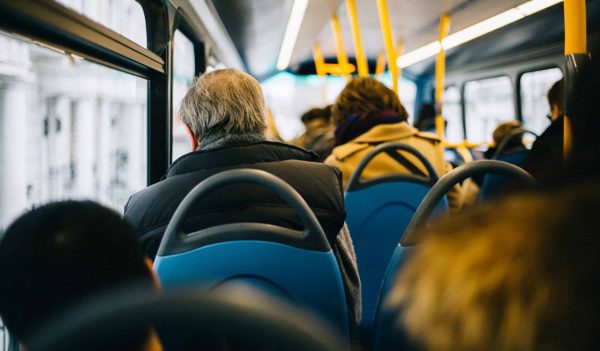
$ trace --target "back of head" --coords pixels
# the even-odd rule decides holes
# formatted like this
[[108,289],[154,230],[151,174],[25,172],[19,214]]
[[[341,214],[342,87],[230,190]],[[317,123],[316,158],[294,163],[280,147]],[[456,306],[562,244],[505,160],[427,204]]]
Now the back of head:
[[565,110],[565,83],[564,77],[558,81],[554,83],[547,93],[548,102],[550,106],[556,105],[563,114]]
[[427,104],[422,104],[417,115],[415,119],[414,126],[421,131],[426,131],[431,130],[435,128],[435,123],[436,113],[434,104],[426,103]]
[[319,120],[330,121],[331,117],[331,105],[328,106],[324,108],[313,108],[305,112],[301,117],[301,121],[305,124],[312,121],[317,120]]
[[600,308],[600,242],[597,235],[600,219],[590,214],[600,212],[600,190],[597,186],[589,185],[579,189],[548,196],[526,196],[485,207],[439,223],[428,232],[425,240],[401,271],[389,303],[402,311],[400,319],[413,339],[427,350],[594,350],[600,330],[600,317],[597,312]]
[[251,134],[264,135],[266,129],[265,114],[265,100],[259,83],[249,75],[236,69],[222,69],[201,75],[187,92],[181,103],[179,114],[182,120],[190,129],[196,138],[200,140],[215,135],[244,135]]
[[28,335],[38,326],[64,310],[70,305],[95,293],[134,281],[152,289],[152,278],[136,240],[135,232],[117,213],[92,202],[67,201],[43,206],[26,213],[14,222],[6,231],[0,242],[0,275],[3,287],[0,291],[0,316],[12,335],[26,343]]
[[388,111],[395,113],[404,117],[408,117],[408,113],[400,101],[397,94],[380,82],[373,78],[369,77],[356,77],[349,81],[345,87],[338,96],[332,108],[332,116],[333,122],[337,124],[342,120],[354,114]]
[[[500,123],[494,130],[492,135],[494,143],[497,147],[507,136],[518,133],[523,132],[520,122],[515,120],[512,120]],[[521,142],[521,138],[515,137],[513,144],[517,144]]]

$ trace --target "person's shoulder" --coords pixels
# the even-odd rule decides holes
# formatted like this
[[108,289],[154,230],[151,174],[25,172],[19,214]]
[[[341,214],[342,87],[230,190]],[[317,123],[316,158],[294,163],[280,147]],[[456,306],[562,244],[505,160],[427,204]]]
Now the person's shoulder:
[[432,143],[441,143],[441,139],[436,135],[430,132],[429,132],[420,131],[415,134],[415,137],[422,139],[424,139]]
[[359,143],[350,141],[348,143],[338,146],[333,149],[331,154],[327,159],[334,159],[339,162],[343,162],[346,159],[361,151],[366,150],[372,146],[366,143]]

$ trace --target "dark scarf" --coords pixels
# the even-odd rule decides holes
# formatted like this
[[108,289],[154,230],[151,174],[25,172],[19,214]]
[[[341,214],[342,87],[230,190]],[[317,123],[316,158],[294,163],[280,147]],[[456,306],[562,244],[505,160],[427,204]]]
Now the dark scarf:
[[364,112],[351,115],[346,118],[339,123],[335,131],[335,143],[334,147],[344,144],[356,138],[372,129],[373,127],[384,124],[393,124],[407,121],[408,116],[402,115],[390,110],[386,110],[378,112]]

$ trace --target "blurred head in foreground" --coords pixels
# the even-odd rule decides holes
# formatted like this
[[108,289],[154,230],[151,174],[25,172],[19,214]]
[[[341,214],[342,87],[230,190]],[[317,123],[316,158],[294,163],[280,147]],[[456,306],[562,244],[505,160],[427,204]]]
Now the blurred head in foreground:
[[388,303],[399,312],[398,326],[406,329],[412,340],[426,350],[590,350],[595,348],[600,329],[600,239],[598,235],[600,224],[600,190],[596,186],[588,186],[551,195],[532,195],[515,198],[489,206],[476,209],[466,214],[443,221],[428,230],[424,241],[401,270]]
[[[30,211],[19,218],[8,228],[0,241],[0,275],[3,287],[0,291],[0,316],[11,334],[27,346],[28,337],[41,325],[68,310],[70,306],[94,294],[129,283],[134,282],[153,290],[152,274],[137,243],[134,231],[117,213],[93,202],[68,201],[49,204]],[[148,331],[140,335],[132,332],[131,340],[121,340],[117,346],[121,349],[141,350],[148,340]]]

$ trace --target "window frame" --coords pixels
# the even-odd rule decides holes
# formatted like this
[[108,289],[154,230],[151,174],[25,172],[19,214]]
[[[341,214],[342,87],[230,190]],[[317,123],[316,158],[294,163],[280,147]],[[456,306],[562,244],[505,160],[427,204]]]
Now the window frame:
[[516,75],[516,95],[515,95],[517,103],[517,117],[520,123],[524,123],[523,114],[523,103],[521,95],[522,91],[522,83],[521,85],[522,77],[526,74],[551,69],[559,69],[562,73],[564,78],[565,73],[563,67],[553,64],[546,65],[542,65],[530,67],[527,67],[527,69],[518,71]]
[[462,82],[461,95],[461,100],[463,119],[464,138],[468,141],[467,124],[467,114],[466,87],[468,83],[473,82],[504,77],[507,77],[509,80],[511,89],[513,96],[512,103],[514,114],[514,119],[521,121],[519,116],[520,112],[520,107],[516,107],[517,103],[517,91],[514,77],[510,74],[505,72],[496,74],[478,76],[472,79],[466,80]]

